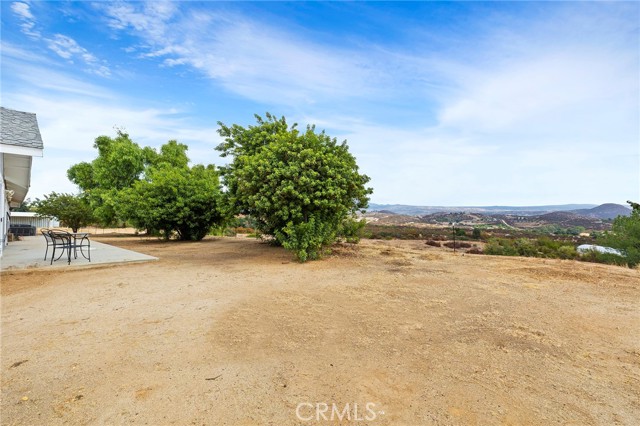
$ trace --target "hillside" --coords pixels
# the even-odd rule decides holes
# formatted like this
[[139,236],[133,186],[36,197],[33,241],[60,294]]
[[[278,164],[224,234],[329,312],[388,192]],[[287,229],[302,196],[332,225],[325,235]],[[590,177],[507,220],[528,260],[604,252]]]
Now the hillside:
[[462,227],[515,228],[526,230],[533,230],[541,228],[547,228],[554,225],[563,228],[569,228],[582,227],[586,230],[593,230],[597,231],[608,230],[611,226],[610,219],[601,219],[594,214],[590,216],[578,214],[571,211],[557,211],[535,214],[493,213],[489,214],[466,212],[440,212],[423,215],[416,215],[394,214],[390,210],[383,211],[367,212],[364,216],[368,222],[378,225],[405,226],[446,226],[453,222]]
[[490,214],[508,214],[531,215],[536,215],[549,212],[562,211],[588,210],[598,207],[594,204],[577,204],[555,205],[529,206],[418,206],[395,204],[380,204],[370,203],[368,210],[369,212],[378,211],[383,211],[406,215],[417,216],[429,215],[436,213],[445,213],[460,212]]
[[590,209],[581,209],[573,210],[572,212],[582,216],[595,218],[602,219],[613,219],[619,216],[629,216],[631,213],[631,209],[625,206],[619,204],[611,203],[606,203]]

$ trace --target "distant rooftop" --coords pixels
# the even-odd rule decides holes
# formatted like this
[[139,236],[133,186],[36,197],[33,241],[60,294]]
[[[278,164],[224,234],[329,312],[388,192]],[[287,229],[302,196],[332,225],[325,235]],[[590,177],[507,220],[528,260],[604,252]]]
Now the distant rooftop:
[[0,144],[10,145],[28,148],[43,149],[43,143],[39,129],[35,113],[23,112],[0,107]]

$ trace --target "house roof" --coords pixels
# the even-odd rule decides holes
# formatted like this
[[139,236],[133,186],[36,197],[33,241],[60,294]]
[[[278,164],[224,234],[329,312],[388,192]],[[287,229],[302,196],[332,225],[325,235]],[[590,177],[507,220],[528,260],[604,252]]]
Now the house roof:
[[0,143],[4,145],[10,145],[27,148],[43,149],[43,143],[37,121],[36,114],[8,109],[0,106]]
[[[37,121],[36,114],[18,111],[0,107],[0,155],[2,159],[1,176],[7,190],[11,193],[11,205],[17,205],[24,200],[28,192],[31,181],[32,157],[43,157],[43,144]],[[1,197],[7,194],[0,194]]]

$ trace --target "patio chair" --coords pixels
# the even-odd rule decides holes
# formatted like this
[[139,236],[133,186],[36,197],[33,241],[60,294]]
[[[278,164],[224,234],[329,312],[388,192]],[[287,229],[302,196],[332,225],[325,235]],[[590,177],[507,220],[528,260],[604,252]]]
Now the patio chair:
[[[56,261],[60,259],[65,252],[67,252],[68,264],[70,264],[71,258],[71,237],[68,232],[60,231],[55,231],[49,230],[48,234],[51,240],[53,248],[52,251],[52,255],[50,264],[52,264],[54,260]],[[55,256],[56,250],[60,250],[60,255],[56,258]]]
[[[66,251],[67,255],[68,265],[71,261],[72,249],[74,258],[77,259],[77,253],[79,248],[82,256],[91,262],[90,255],[90,240],[88,234],[82,233],[75,234],[64,231],[50,231],[48,233],[53,242],[53,249],[51,261],[51,265],[55,259],[55,261],[59,260]],[[55,256],[56,249],[62,250],[60,254],[56,259]]]
[[[79,249],[82,256],[90,262],[91,262],[90,244],[89,233],[77,233],[75,234],[70,234],[72,239],[72,244],[74,251],[74,258],[77,258],[77,250]],[[86,253],[84,252],[86,248]]]
[[47,258],[48,250],[50,246],[53,246],[53,241],[50,235],[49,234],[50,230],[46,228],[42,228],[44,229],[41,229],[41,232],[44,237],[46,241],[46,249],[44,259],[45,261]]

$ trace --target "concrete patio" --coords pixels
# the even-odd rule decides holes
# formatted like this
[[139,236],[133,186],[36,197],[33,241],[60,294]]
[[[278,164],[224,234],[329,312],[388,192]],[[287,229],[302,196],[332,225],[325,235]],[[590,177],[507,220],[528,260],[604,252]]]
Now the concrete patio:
[[155,257],[91,240],[91,263],[79,253],[77,259],[72,258],[70,266],[68,265],[66,255],[50,264],[52,248],[49,248],[47,260],[44,260],[46,246],[45,237],[41,236],[21,237],[20,241],[11,242],[5,249],[0,260],[0,271],[7,271],[61,268],[80,268],[102,266],[112,264],[117,264],[137,262],[154,261],[159,259]]

